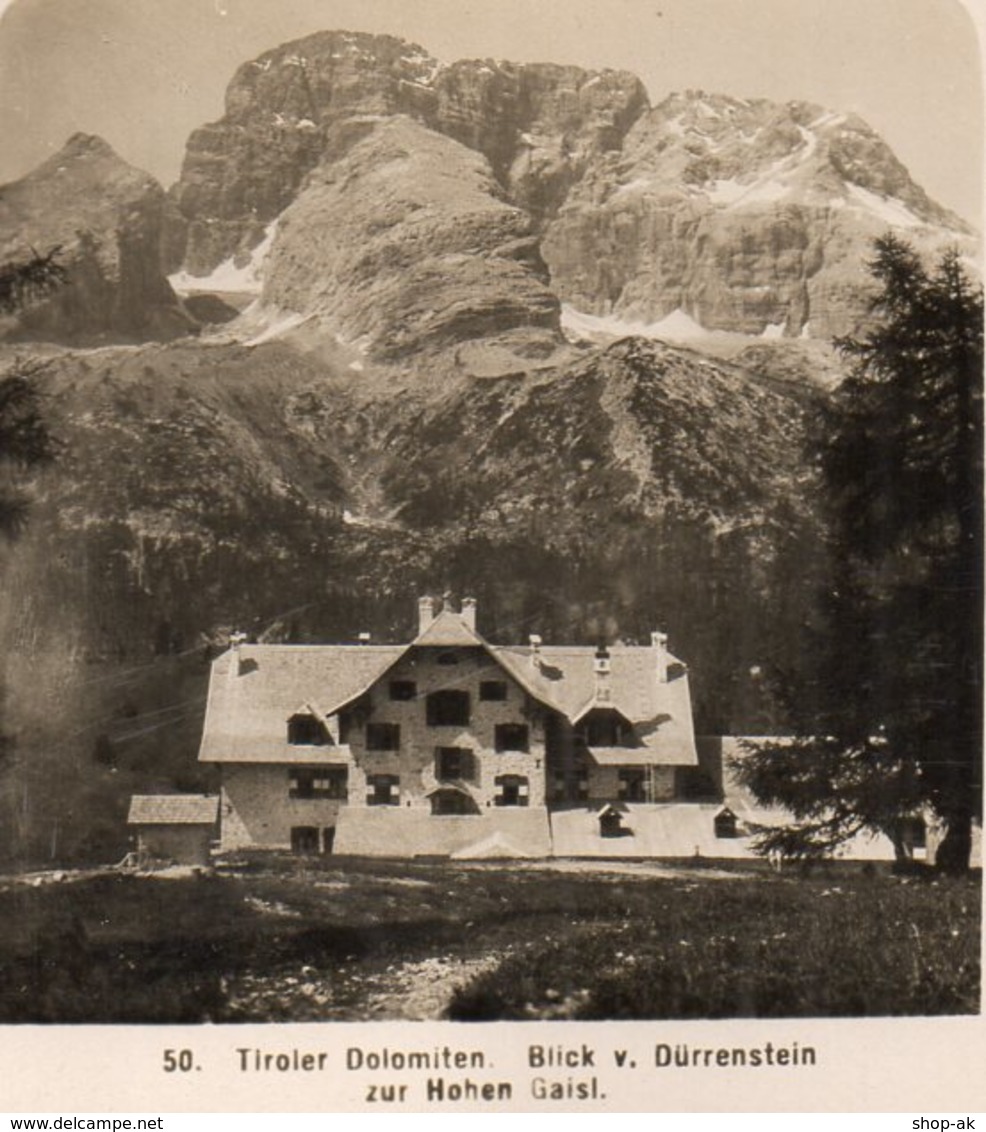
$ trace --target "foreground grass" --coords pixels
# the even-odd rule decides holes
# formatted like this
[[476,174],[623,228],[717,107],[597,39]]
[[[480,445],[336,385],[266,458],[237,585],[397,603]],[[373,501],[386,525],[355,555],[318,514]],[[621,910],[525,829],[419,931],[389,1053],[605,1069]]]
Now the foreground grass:
[[556,939],[510,959],[454,996],[448,1015],[461,1020],[544,1018],[597,1019],[695,1019],[749,1017],[925,1015],[973,1013],[979,1010],[979,890],[974,883],[846,878],[838,882],[786,879],[751,885],[692,886],[662,891],[648,908],[614,922],[588,926],[573,939]]
[[444,1003],[453,1019],[544,1018],[691,1018],[961,1014],[979,1010],[979,880],[899,878],[846,866],[807,878],[745,871],[724,879],[693,872],[669,878],[627,873],[563,873],[545,869],[398,862],[265,860],[221,875],[176,878],[106,875],[38,887],[15,883],[0,887],[0,1021],[149,1022],[308,1020],[399,1016],[399,989],[381,1001],[380,988],[399,984],[399,971],[425,972],[436,958],[459,971],[484,970],[461,986],[450,981]]

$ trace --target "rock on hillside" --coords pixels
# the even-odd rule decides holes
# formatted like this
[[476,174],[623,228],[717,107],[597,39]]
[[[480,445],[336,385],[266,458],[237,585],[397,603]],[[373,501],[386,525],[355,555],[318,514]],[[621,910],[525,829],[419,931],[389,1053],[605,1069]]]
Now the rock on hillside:
[[386,120],[350,123],[346,132],[358,138],[347,151],[312,171],[296,201],[280,216],[275,242],[266,262],[262,302],[273,318],[302,316],[380,359],[406,358],[428,348],[517,331],[525,338],[543,339],[547,351],[560,339],[558,302],[550,290],[528,214],[502,200],[485,157],[403,116]]
[[394,457],[385,485],[403,521],[418,529],[462,523],[493,536],[499,530],[548,524],[536,540],[579,555],[594,545],[607,554],[617,552],[609,528],[626,526],[628,538],[673,515],[707,524],[711,534],[772,526],[782,512],[788,521],[797,511],[804,476],[800,447],[807,390],[760,378],[740,366],[648,340],[630,338],[533,379],[508,378],[464,386],[428,416],[427,423],[388,438]]
[[163,273],[160,250],[165,194],[154,178],[124,163],[101,138],[77,133],[55,154],[22,179],[0,188],[0,261],[7,262],[28,258],[32,247],[45,254],[57,245],[63,249],[57,260],[68,269],[68,282],[48,299],[24,312],[7,331],[16,336],[65,342],[165,339],[189,332],[195,324],[182,309]]
[[858,323],[868,285],[864,261],[871,239],[894,226],[919,247],[934,249],[953,242],[974,249],[971,230],[961,219],[929,200],[878,135],[859,119],[798,101],[784,105],[692,92],[670,98],[638,119],[619,151],[598,155],[548,228],[541,246],[559,296],[580,311],[651,324],[679,311],[706,328],[755,334],[826,337],[851,331]]
[[195,131],[189,139],[181,177],[172,191],[173,208],[167,242],[171,264],[195,276],[207,276],[225,261],[245,262],[271,222],[293,201],[307,174],[320,162],[333,158],[340,134],[333,127],[353,116],[405,114],[485,155],[511,199],[538,216],[554,208],[594,154],[619,147],[623,135],[647,103],[645,89],[636,77],[620,72],[587,72],[575,67],[466,61],[446,67],[417,46],[393,37],[341,32],[321,32],[281,46],[240,67],[228,87],[224,117]]

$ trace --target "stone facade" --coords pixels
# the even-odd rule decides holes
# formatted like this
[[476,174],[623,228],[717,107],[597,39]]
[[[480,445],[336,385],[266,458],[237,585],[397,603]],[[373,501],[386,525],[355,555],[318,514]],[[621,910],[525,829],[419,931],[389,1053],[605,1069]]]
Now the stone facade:
[[233,764],[223,767],[223,783],[221,797],[221,845],[224,851],[257,847],[279,849],[292,849],[292,830],[316,829],[319,850],[325,847],[326,831],[335,828],[340,807],[346,800],[292,797],[298,791],[292,784],[292,772],[295,768],[290,764],[257,765]]
[[697,766],[686,670],[667,653],[663,634],[655,634],[649,646],[546,646],[533,637],[526,646],[492,646],[476,632],[476,604],[467,599],[459,611],[419,602],[419,634],[407,645],[252,646],[237,637],[214,665],[200,759],[222,765],[221,849],[263,848],[370,855],[551,855],[553,809],[582,808],[580,828],[595,848],[596,810],[605,802],[628,806],[675,803],[678,769]]

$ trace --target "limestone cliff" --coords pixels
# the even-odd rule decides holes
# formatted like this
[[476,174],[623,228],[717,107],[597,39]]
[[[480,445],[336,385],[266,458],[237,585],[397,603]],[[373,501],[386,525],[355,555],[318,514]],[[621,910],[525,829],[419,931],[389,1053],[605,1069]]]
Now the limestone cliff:
[[637,120],[619,152],[597,156],[546,232],[542,249],[559,296],[579,311],[650,324],[679,311],[706,328],[757,334],[824,337],[852,330],[861,315],[868,281],[864,262],[871,240],[893,226],[920,247],[937,248],[950,241],[973,249],[970,227],[927,197],[878,135],[859,119],[799,101],[783,105],[692,92],[673,96]]
[[528,214],[503,201],[485,158],[403,116],[355,124],[357,139],[349,151],[313,171],[294,203],[283,212],[266,266],[262,306],[317,322],[330,334],[379,358],[402,359],[427,348],[521,330],[546,331],[560,342],[558,301],[549,289]]
[[321,32],[273,49],[241,67],[228,86],[224,118],[191,134],[180,180],[172,191],[172,211],[167,240],[173,267],[181,263],[191,275],[206,276],[225,260],[244,261],[263,238],[266,227],[294,199],[307,174],[319,163],[333,158],[340,134],[333,127],[351,117],[407,115],[483,154],[512,200],[539,217],[555,209],[594,154],[619,147],[624,133],[648,103],[641,81],[623,72],[588,72],[576,67],[466,60],[446,67],[417,46],[392,37],[342,32]]
[[76,133],[61,150],[19,181],[0,187],[0,262],[13,262],[30,257],[32,248],[44,254],[59,246],[58,262],[68,270],[68,281],[50,297],[6,324],[7,335],[64,342],[135,341],[170,338],[188,332],[196,324],[183,311],[163,272],[160,251],[165,193],[153,178],[123,162],[105,141],[97,137]]

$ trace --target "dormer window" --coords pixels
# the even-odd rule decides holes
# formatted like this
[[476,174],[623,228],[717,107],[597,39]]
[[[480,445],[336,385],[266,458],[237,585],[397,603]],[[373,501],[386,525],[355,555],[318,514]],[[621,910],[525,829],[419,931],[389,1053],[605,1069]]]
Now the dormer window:
[[633,745],[633,733],[631,725],[618,711],[603,708],[591,711],[582,722],[581,735],[587,746],[600,748],[628,746]]
[[325,728],[319,720],[310,714],[298,714],[288,719],[288,743],[294,745],[309,745],[320,746],[325,745],[330,741]]
[[446,652],[438,653],[436,660],[437,664],[443,666],[451,666],[459,663],[459,656],[456,652]]

